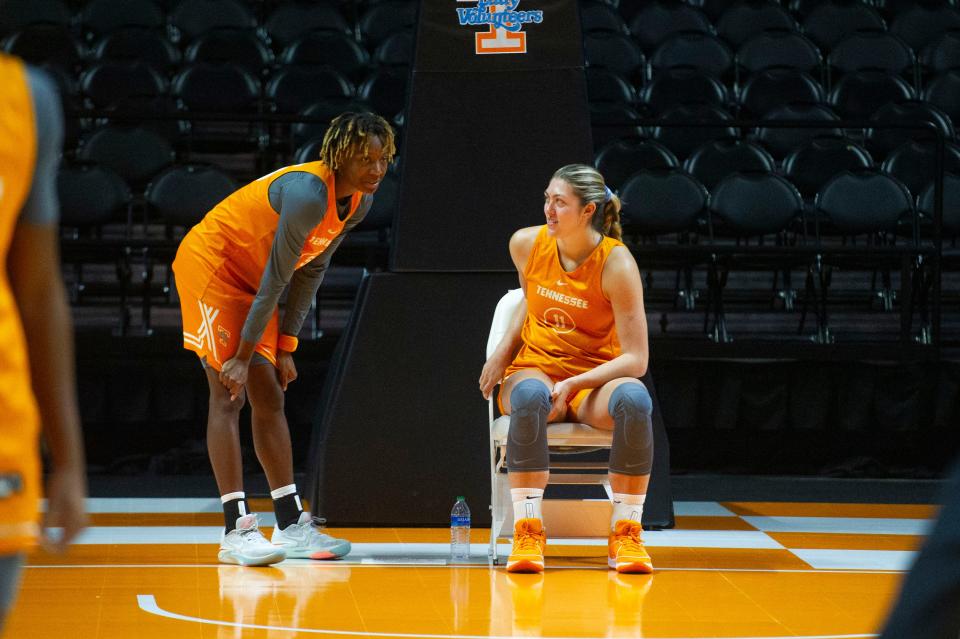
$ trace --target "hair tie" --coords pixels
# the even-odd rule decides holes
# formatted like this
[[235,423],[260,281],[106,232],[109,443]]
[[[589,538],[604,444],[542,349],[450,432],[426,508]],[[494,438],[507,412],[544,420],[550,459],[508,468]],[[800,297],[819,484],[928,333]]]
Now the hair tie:
[[609,187],[605,185],[604,187],[605,191],[605,198],[604,202],[606,203],[610,202],[614,195],[613,193]]

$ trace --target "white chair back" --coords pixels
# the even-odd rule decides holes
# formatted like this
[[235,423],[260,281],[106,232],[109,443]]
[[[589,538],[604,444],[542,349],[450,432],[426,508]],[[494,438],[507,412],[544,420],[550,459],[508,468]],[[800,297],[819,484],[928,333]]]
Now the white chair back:
[[500,342],[505,334],[515,313],[517,308],[523,301],[524,297],[522,289],[518,288],[509,290],[500,300],[497,305],[494,314],[486,348],[486,356],[489,358]]

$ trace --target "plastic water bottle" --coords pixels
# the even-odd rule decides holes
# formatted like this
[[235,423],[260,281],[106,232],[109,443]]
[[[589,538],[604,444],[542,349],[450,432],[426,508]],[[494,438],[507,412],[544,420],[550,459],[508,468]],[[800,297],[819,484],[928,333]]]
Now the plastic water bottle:
[[470,538],[471,516],[469,508],[463,496],[458,496],[451,512],[451,558],[455,561],[464,561],[469,560],[470,552]]

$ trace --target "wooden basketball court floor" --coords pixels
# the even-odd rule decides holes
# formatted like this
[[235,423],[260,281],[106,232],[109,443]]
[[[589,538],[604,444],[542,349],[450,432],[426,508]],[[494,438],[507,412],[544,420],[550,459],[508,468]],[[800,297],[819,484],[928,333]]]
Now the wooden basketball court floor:
[[[677,502],[677,528],[644,533],[656,570],[653,575],[618,575],[606,568],[605,539],[564,540],[549,545],[544,575],[511,575],[486,560],[487,529],[473,529],[472,561],[464,566],[447,564],[449,532],[445,529],[401,528],[330,529],[353,542],[353,552],[341,561],[288,560],[268,569],[218,565],[216,555],[222,516],[218,499],[90,499],[91,526],[65,557],[37,551],[29,556],[18,601],[9,619],[6,637],[35,639],[77,637],[88,639],[352,637],[428,639],[507,637],[769,638],[793,637],[846,639],[875,636],[936,510],[924,505],[729,502]],[[253,501],[267,536],[274,522],[267,501]]]

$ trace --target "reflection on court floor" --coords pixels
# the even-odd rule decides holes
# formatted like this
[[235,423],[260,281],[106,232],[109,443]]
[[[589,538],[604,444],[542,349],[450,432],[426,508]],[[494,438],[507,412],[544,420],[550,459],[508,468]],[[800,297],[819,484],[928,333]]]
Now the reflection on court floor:
[[[688,502],[676,504],[677,529],[644,533],[657,572],[652,575],[619,575],[606,568],[605,539],[558,540],[548,546],[547,571],[542,575],[512,575],[486,562],[486,530],[473,530],[473,561],[453,566],[447,562],[447,529],[336,529],[331,532],[354,541],[354,552],[343,561],[288,560],[268,569],[227,566],[215,563],[220,516],[218,500],[92,500],[93,524],[66,558],[37,553],[30,557],[20,599],[9,621],[8,637],[150,638],[155,637],[277,638],[313,636],[446,638],[527,637],[603,637],[688,638],[873,637],[934,512],[930,506]],[[264,515],[264,529],[273,522]]]

